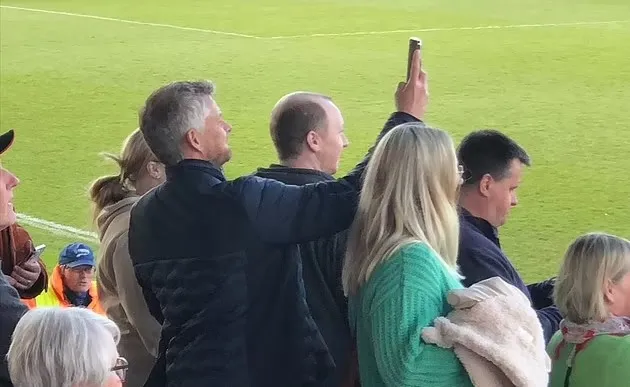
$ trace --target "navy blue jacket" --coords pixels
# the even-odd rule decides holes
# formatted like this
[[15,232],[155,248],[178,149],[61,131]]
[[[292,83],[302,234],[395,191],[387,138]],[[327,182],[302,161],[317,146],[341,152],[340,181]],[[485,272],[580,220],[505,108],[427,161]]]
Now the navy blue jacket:
[[[157,362],[145,386],[218,387],[316,386],[331,374],[333,362],[309,311],[300,272],[299,251],[277,255],[278,248],[297,249],[299,244],[334,234],[349,227],[356,211],[362,174],[367,162],[367,158],[347,176],[339,180],[299,186],[286,185],[276,181],[249,176],[227,182],[220,168],[204,161],[185,160],[167,170],[167,181],[140,199],[131,212],[129,239],[130,253],[136,274],[150,311],[162,325]],[[382,134],[400,123],[417,120],[404,113],[395,113],[388,119]]]
[[[348,323],[347,308],[347,300],[343,292],[341,277],[346,248],[347,229],[333,236],[306,243],[300,245],[298,250],[302,265],[302,276],[306,293],[306,299],[312,316],[327,346],[336,366],[335,371],[331,377],[321,384],[321,387],[338,387],[347,373],[351,354],[352,342]],[[273,165],[268,168],[259,168],[255,175],[260,177],[274,179],[286,184],[301,185],[334,180],[334,177],[323,172],[311,169],[291,168],[279,165]],[[284,254],[295,250],[284,247],[278,249],[277,254]]]
[[529,297],[533,306],[537,311],[538,316],[544,331],[546,342],[548,342],[557,330],[562,319],[559,311],[553,304],[552,297],[554,279],[527,286],[501,248],[497,229],[485,220],[472,216],[467,210],[460,208],[460,244],[458,262],[461,272],[464,277],[463,284],[468,286],[486,279],[497,276],[516,287]]

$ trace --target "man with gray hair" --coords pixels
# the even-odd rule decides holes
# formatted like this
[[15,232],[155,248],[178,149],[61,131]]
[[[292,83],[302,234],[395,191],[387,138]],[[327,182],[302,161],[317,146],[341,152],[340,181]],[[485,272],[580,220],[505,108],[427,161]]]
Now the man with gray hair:
[[[271,113],[270,132],[279,160],[279,164],[273,164],[267,168],[259,168],[255,175],[260,177],[273,179],[286,184],[303,185],[334,180],[333,175],[338,171],[341,154],[348,144],[344,129],[344,121],[340,110],[329,96],[310,92],[295,92],[284,96],[278,101]],[[296,249],[292,246],[284,246],[276,251],[277,259],[297,253],[297,259],[302,261],[302,273],[307,303],[313,318],[324,339],[336,366],[335,372],[322,386],[340,386],[350,364],[352,343],[347,314],[347,300],[344,295],[341,283],[341,275],[346,247],[347,234],[345,230],[333,236],[302,244]]]
[[[212,84],[205,82],[176,82],[160,88],[148,98],[140,115],[140,128],[154,154],[166,167],[167,181],[141,198],[132,211],[129,234],[130,253],[136,274],[151,312],[162,325],[157,362],[145,386],[316,386],[329,376],[332,363],[329,353],[310,314],[305,300],[299,260],[293,256],[280,257],[269,254],[282,245],[293,245],[331,235],[349,227],[356,210],[362,175],[369,156],[348,175],[338,180],[302,186],[292,186],[252,176],[226,181],[221,168],[232,156],[227,140],[232,128],[223,117],[214,97]],[[410,81],[399,86],[396,99],[398,111],[389,118],[381,135],[401,123],[420,120],[427,104],[426,79],[417,53]]]

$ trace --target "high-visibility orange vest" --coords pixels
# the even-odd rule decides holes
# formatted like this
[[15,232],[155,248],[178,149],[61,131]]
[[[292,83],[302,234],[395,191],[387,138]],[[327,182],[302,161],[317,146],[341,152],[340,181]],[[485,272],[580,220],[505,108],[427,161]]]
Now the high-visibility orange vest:
[[[22,299],[22,302],[28,306],[30,310],[37,307],[52,307],[56,306],[63,307],[72,307],[75,305],[72,305],[65,295],[63,289],[64,289],[60,266],[58,264],[54,269],[49,282],[47,289],[38,296],[32,299]],[[91,301],[87,308],[102,315],[107,315],[100,304],[95,281],[92,285],[88,291]]]

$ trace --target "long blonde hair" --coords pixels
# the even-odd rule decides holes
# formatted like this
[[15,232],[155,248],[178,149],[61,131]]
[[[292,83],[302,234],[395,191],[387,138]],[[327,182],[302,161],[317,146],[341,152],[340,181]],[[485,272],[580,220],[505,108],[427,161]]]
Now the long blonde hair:
[[630,240],[604,233],[589,233],[579,237],[570,245],[565,254],[564,260],[554,287],[554,300],[561,313],[571,322],[579,324],[605,320],[610,314],[604,297],[604,288],[609,281],[614,284],[618,283],[624,276],[630,272]]
[[354,294],[369,278],[374,269],[402,247],[414,242],[423,242],[429,245],[441,258],[447,269],[457,272],[457,259],[459,240],[459,223],[456,204],[460,179],[455,148],[449,135],[442,130],[430,128],[417,123],[410,123],[397,126],[382,138],[368,164],[356,216],[350,232],[342,277],[344,291],[347,295]]

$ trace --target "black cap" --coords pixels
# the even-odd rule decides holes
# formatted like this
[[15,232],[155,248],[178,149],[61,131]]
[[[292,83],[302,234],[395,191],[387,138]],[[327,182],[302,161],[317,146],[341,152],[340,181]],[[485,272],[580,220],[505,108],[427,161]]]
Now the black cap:
[[13,142],[14,138],[14,130],[9,130],[9,131],[1,135],[0,136],[0,154],[4,153],[7,149],[9,149]]

